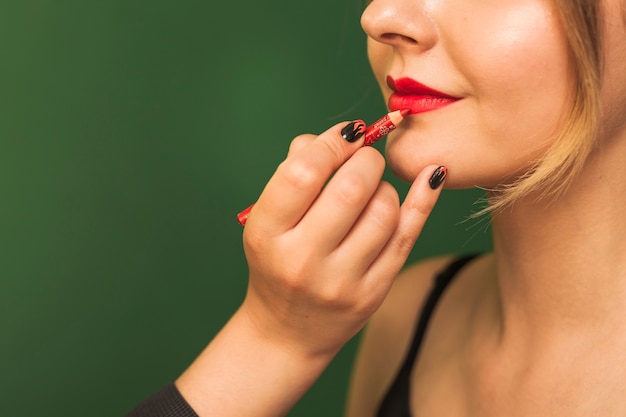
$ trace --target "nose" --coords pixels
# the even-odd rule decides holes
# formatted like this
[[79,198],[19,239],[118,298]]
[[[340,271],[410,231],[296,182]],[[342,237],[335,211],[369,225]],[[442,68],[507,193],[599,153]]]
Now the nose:
[[431,48],[437,43],[437,31],[434,23],[427,13],[423,4],[424,0],[372,0],[361,16],[361,25],[368,36],[374,40],[398,48],[423,51]]

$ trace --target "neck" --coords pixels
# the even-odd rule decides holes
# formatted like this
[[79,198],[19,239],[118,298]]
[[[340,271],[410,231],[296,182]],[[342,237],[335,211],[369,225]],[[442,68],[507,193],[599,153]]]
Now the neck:
[[593,331],[610,332],[622,324],[626,309],[626,217],[623,210],[626,205],[626,184],[623,165],[615,150],[593,154],[585,169],[564,195],[556,201],[538,203],[530,199],[516,203],[514,207],[493,216],[495,267],[502,319],[502,338],[514,335],[513,339],[537,342],[538,338],[559,338],[565,332],[569,338]]

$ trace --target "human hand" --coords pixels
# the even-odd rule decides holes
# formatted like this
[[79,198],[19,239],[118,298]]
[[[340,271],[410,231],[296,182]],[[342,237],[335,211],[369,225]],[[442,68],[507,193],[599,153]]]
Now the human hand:
[[[359,330],[382,302],[396,275],[402,267],[439,195],[439,186],[445,175],[445,169],[437,169],[435,165],[427,167],[417,176],[402,205],[394,188],[381,179],[385,165],[383,156],[374,148],[362,146],[362,139],[351,143],[342,139],[341,131],[345,124],[339,124],[318,136],[302,135],[293,140],[286,159],[278,168],[252,210],[244,231],[244,247],[250,270],[248,292],[240,311],[262,336],[285,348],[306,356],[332,356]],[[434,190],[428,181],[431,177],[436,178]]]

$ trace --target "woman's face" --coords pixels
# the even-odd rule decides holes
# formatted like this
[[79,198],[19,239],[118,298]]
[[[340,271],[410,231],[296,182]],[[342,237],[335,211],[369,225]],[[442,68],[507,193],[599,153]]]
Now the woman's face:
[[574,77],[564,32],[560,25],[557,11],[549,0],[373,0],[362,16],[362,25],[368,36],[368,53],[375,75],[390,109],[411,108],[412,114],[387,138],[386,153],[390,167],[398,175],[410,182],[426,164],[443,164],[449,168],[448,187],[461,188],[477,186],[494,187],[525,171],[543,152],[559,132],[571,106]]

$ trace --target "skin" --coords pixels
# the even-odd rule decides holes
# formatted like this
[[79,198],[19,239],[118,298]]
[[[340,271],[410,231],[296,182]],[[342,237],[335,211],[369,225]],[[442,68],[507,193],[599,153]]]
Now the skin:
[[463,188],[477,186],[492,188],[514,175],[525,171],[532,160],[540,157],[549,137],[559,131],[561,117],[569,107],[573,78],[564,34],[559,26],[557,13],[550,8],[547,1],[512,0],[471,2],[458,0],[444,1],[418,1],[374,0],[362,16],[362,24],[369,36],[368,49],[371,64],[386,101],[392,92],[384,80],[389,74],[394,78],[409,77],[438,90],[462,99],[442,110],[415,115],[403,123],[387,143],[386,153],[391,169],[402,178],[410,181],[422,165],[434,160],[440,161],[451,169],[446,187]]
[[[486,255],[462,271],[440,303],[412,374],[411,401],[413,415],[462,416],[594,415],[617,416],[626,414],[626,367],[624,360],[626,333],[622,320],[626,312],[626,242],[623,209],[626,199],[626,124],[626,66],[624,1],[603,1],[604,66],[602,97],[603,118],[597,146],[581,173],[560,200],[538,201],[532,196],[518,201],[515,206],[493,216],[494,253]],[[523,148],[539,149],[549,143],[562,118],[551,113],[559,105],[554,92],[569,88],[561,75],[568,74],[561,32],[548,2],[532,0],[497,1],[498,13],[523,10],[498,32],[498,22],[489,20],[494,2],[472,3],[471,13],[481,24],[454,20],[450,6],[466,17],[471,10],[463,10],[463,2],[391,0],[375,0],[363,16],[372,64],[379,83],[388,71],[403,71],[427,78],[429,65],[446,67],[432,80],[436,89],[453,91],[459,83],[469,92],[466,105],[419,117],[413,125],[405,124],[389,142],[387,152],[397,173],[409,179],[427,158],[451,152],[445,162],[451,171],[447,185],[463,187],[468,180],[487,187],[509,177],[498,169],[503,166],[512,172],[530,161]],[[431,276],[447,260],[435,259],[405,270],[366,330],[348,404],[348,416],[372,417],[395,372],[387,367],[400,364],[421,300],[429,289]],[[401,17],[410,11],[425,15],[420,35],[437,34],[425,39],[423,48],[414,26],[403,26]],[[512,66],[498,65],[497,48],[504,46]],[[547,112],[547,118],[537,120],[531,106]],[[458,40],[454,23],[465,24],[462,37]],[[509,95],[510,106],[498,96],[498,87]],[[480,77],[485,64],[494,70],[489,77]],[[537,85],[531,101],[524,85]],[[558,111],[566,111],[569,105],[564,101]],[[528,71],[544,65],[544,71]],[[549,62],[534,62],[537,56]],[[501,162],[492,159],[498,152]],[[381,81],[383,94],[389,93]],[[490,147],[499,141],[497,151]]]
[[[304,135],[293,140],[287,159],[279,166],[251,213],[244,231],[244,245],[251,275],[245,302],[217,336],[175,383],[199,416],[283,416],[318,377],[339,350],[374,315],[365,333],[348,402],[348,417],[373,416],[409,340],[415,317],[435,273],[449,258],[430,259],[408,268],[396,278],[441,191],[428,188],[428,179],[437,166],[444,163],[450,170],[447,187],[494,186],[525,170],[554,137],[570,104],[571,70],[562,30],[546,0],[508,0],[468,2],[457,0],[374,0],[363,15],[371,63],[385,98],[390,93],[383,80],[386,75],[410,77],[463,100],[440,110],[410,117],[388,140],[387,160],[396,173],[413,184],[402,205],[393,187],[381,180],[385,159],[373,148],[360,148],[362,139],[351,144],[340,138],[341,123],[318,136]],[[625,415],[626,375],[623,354],[626,350],[626,258],[626,238],[623,208],[626,204],[626,110],[625,25],[620,16],[624,0],[604,1],[606,63],[602,95],[605,112],[598,146],[567,193],[557,201],[520,200],[514,207],[493,217],[494,253],[476,260],[458,276],[440,303],[413,374],[411,393],[413,414],[442,416]]]
[[318,136],[304,135],[293,140],[287,159],[280,165],[251,212],[244,230],[244,246],[250,269],[249,286],[244,303],[213,341],[176,382],[181,393],[200,416],[283,416],[314,382],[343,345],[362,328],[366,321],[380,305],[405,261],[440,192],[429,187],[428,180],[438,165],[429,165],[421,171],[401,206],[396,192],[390,184],[381,181],[384,165],[384,158],[373,147],[361,148],[363,138],[351,144],[342,139],[340,133],[345,123],[335,126]]

